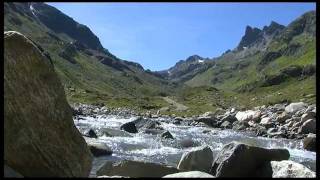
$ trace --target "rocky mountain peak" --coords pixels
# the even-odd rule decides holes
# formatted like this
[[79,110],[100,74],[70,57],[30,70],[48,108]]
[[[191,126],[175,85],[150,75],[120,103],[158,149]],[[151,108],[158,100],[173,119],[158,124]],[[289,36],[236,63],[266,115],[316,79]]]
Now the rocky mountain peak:
[[270,35],[280,31],[284,29],[286,27],[282,25],[281,25],[274,21],[271,21],[270,25],[268,26],[264,26],[263,31],[268,35]]
[[204,58],[198,55],[193,55],[189,57],[186,59],[186,62],[191,62],[200,60],[204,59]]
[[257,40],[262,36],[261,32],[263,31],[258,28],[253,28],[250,26],[246,26],[245,34],[242,38],[239,44],[237,49],[241,50],[249,46]]
[[70,17],[66,15],[57,9],[44,3],[26,3],[23,5],[28,5],[30,10],[28,11],[30,12],[42,23],[50,29],[56,33],[64,33],[88,47],[90,49],[97,50],[102,52],[104,48],[102,46],[97,36],[95,36],[91,30],[86,26],[78,23]]

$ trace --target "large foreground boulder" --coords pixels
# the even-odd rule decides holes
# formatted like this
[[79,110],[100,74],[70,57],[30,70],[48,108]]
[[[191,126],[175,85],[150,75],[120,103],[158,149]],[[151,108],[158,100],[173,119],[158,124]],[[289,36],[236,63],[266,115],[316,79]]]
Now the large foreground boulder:
[[54,176],[63,177],[87,177],[91,169],[92,157],[85,141],[75,126],[72,117],[72,110],[66,100],[63,87],[60,82],[49,59],[41,52],[33,42],[18,32],[12,31],[4,32],[4,138],[4,159],[6,164],[18,172],[25,177],[50,177]]
[[213,153],[211,150],[209,146],[202,146],[192,151],[184,153],[181,158],[179,163],[177,167],[180,170],[191,171],[196,170],[205,172],[209,172],[212,164],[213,158]]
[[213,163],[210,173],[211,174],[217,177],[256,177],[260,175],[255,173],[258,169],[266,163],[272,161],[276,161],[285,160],[289,159],[289,154],[288,150],[284,149],[267,149],[253,146],[237,142],[231,142],[223,147],[223,148],[217,155]]
[[100,176],[104,175],[111,176],[126,176],[135,178],[142,177],[162,177],[168,174],[178,173],[180,171],[179,170],[173,167],[168,166],[160,164],[145,162],[126,160],[122,160],[124,161],[116,162],[112,162],[108,161],[97,171],[97,175]]
[[314,178],[316,177],[316,173],[311,170],[303,165],[292,161],[286,160],[282,161],[271,161],[272,173],[272,177],[275,178]]
[[162,178],[213,178],[215,177],[211,175],[204,172],[198,171],[189,171],[187,172],[183,172],[172,174],[167,175]]

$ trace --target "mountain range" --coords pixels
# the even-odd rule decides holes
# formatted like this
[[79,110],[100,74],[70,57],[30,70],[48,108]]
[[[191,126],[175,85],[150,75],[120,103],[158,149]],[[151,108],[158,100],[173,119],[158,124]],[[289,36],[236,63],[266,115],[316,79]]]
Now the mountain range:
[[[77,22],[57,9],[44,3],[4,3],[4,31],[17,31],[27,36],[50,58],[59,77],[63,83],[67,98],[70,103],[80,102],[85,103],[104,103],[110,107],[127,107],[140,111],[159,111],[165,114],[195,114],[215,110],[220,107],[232,107],[247,108],[259,105],[272,104],[287,101],[298,101],[302,99],[306,102],[315,103],[316,75],[316,11],[307,12],[293,21],[287,27],[272,21],[269,26],[265,26],[261,29],[255,27],[247,26],[239,44],[232,50],[227,50],[221,56],[212,58],[205,58],[198,55],[193,55],[177,62],[174,66],[166,70],[153,72],[145,69],[138,63],[121,59],[109,52],[101,43],[99,39],[88,27]],[[172,103],[165,100],[166,96],[190,108],[183,111],[177,111]]]

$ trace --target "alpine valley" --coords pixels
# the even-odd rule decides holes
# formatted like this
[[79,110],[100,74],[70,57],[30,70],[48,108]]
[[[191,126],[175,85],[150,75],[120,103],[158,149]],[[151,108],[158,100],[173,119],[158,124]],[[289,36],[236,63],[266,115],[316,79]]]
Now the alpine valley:
[[238,46],[227,50],[218,57],[204,57],[192,54],[184,60],[177,59],[177,63],[171,68],[160,71],[152,71],[129,59],[120,59],[101,44],[99,38],[85,25],[81,24],[57,9],[45,3],[31,2],[27,3],[4,3],[4,57],[5,144],[5,176],[24,177],[54,176],[68,177],[238,177],[315,177],[316,169],[316,11],[306,12],[285,26],[273,21],[266,25],[261,29],[247,25]]
[[[119,59],[102,46],[97,36],[93,34],[89,28],[75,21],[55,8],[43,3],[4,3],[4,31],[12,30],[20,32],[30,38],[42,48],[51,59],[55,69],[63,84],[68,101],[72,102],[93,103],[104,103],[111,107],[128,107],[140,111],[150,110],[156,112],[160,109],[165,109],[160,113],[169,114],[198,114],[214,110],[219,107],[227,107],[231,106],[244,108],[248,108],[260,105],[303,100],[315,104],[315,96],[306,96],[315,93],[315,74],[316,52],[315,44],[316,20],[316,15],[315,11],[308,12],[299,17],[286,27],[275,22],[261,29],[248,26],[238,46],[232,50],[228,50],[219,57],[209,58],[204,58],[198,55],[193,55],[184,60],[177,62],[175,66],[163,71],[155,72],[144,69],[140,64],[126,60]],[[184,112],[176,111],[175,107],[162,98],[167,96],[188,107]]]

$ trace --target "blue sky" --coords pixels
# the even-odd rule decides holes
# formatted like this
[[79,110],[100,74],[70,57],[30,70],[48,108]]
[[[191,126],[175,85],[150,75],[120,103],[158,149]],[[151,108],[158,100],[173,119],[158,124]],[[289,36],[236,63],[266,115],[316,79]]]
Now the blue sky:
[[74,20],[89,27],[93,33],[97,35],[104,47],[119,58],[140,63],[145,69],[158,70],[162,70],[167,69],[172,66],[177,62],[195,54],[210,58],[219,56],[228,49],[232,49],[236,47],[244,33],[247,25],[254,27],[263,28],[264,25],[269,25],[272,20],[286,26],[292,21],[307,11],[316,9],[315,3],[48,3],[74,19]]

